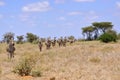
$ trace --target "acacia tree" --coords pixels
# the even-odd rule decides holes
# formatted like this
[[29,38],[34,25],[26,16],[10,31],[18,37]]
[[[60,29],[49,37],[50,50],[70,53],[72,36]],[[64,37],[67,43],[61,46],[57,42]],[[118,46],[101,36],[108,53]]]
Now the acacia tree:
[[14,36],[15,34],[11,32],[8,32],[4,34],[3,37],[3,39],[6,43],[7,41],[7,45],[10,41],[10,40],[14,40]]
[[99,35],[99,30],[95,27],[93,25],[94,33],[94,37],[93,35],[94,40],[98,39]]
[[111,22],[95,22],[91,24],[96,28],[97,33],[99,32],[97,31],[102,31],[102,33],[105,33],[107,30],[112,29],[113,26]]
[[27,33],[27,36],[26,37],[28,42],[33,43],[33,41],[36,41],[40,38],[38,36],[32,33]]
[[85,38],[86,35],[87,40],[92,40],[93,38],[94,27],[92,26],[89,26],[82,28],[82,33]]
[[[106,36],[109,38],[108,36],[112,36],[112,38],[115,38],[115,39],[112,40],[115,40],[117,36],[116,34],[117,34],[116,31],[112,30],[113,26],[111,22],[94,22],[94,23],[92,23],[92,26],[84,27],[84,28],[82,28],[82,34],[83,34],[83,36],[85,36],[87,38],[87,40],[92,40],[92,39],[95,39],[96,40],[96,39],[99,39],[100,36],[103,35],[102,37],[105,37],[106,38]],[[105,34],[106,32],[107,34]],[[105,35],[104,34],[105,34]],[[114,37],[113,37],[114,36]]]

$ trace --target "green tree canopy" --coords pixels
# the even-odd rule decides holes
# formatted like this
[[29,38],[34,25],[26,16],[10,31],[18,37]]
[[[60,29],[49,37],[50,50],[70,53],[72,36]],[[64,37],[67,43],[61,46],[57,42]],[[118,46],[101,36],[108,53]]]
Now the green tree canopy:
[[32,43],[34,41],[38,40],[40,38],[38,36],[32,33],[27,33],[27,36],[26,37],[28,42]]
[[92,26],[89,26],[82,28],[82,34],[87,37],[87,40],[92,40],[92,34],[94,30],[94,27]]
[[24,39],[23,35],[19,35],[21,36],[17,36],[18,41],[16,42],[19,43],[23,43],[23,39]]
[[102,31],[104,34],[107,30],[112,29],[113,26],[111,22],[95,22],[91,24],[98,30]]

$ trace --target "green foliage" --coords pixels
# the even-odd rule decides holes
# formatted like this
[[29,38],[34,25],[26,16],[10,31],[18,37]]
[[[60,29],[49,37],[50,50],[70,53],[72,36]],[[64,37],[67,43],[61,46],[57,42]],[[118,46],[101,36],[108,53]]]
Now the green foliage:
[[101,41],[106,43],[114,41],[115,43],[117,39],[117,38],[115,34],[105,33],[103,34],[99,37],[99,41],[100,39]]
[[18,41],[17,42],[18,44],[22,44],[23,43],[23,39],[24,39],[23,35],[19,36],[17,36]]
[[113,26],[111,22],[95,22],[91,24],[96,28],[96,29],[101,30],[104,34],[107,30],[112,29]]
[[32,69],[35,63],[35,59],[31,56],[27,56],[23,58],[22,58],[20,62],[18,62],[18,63],[14,68],[13,72],[18,74],[22,76],[26,76],[30,75]]
[[82,33],[85,37],[86,35],[87,40],[92,40],[92,36],[94,31],[95,30],[93,26],[88,26],[83,28],[82,29]]
[[[113,26],[111,22],[96,22],[92,23],[92,26],[90,26],[82,28],[82,32],[83,36],[87,39],[85,40],[97,40],[99,36],[99,35],[104,33],[108,31],[110,28],[111,30]],[[102,32],[103,33],[101,33],[101,32]]]
[[20,74],[18,75],[25,76],[30,75],[32,68],[29,61],[27,60],[23,60],[25,61],[22,61],[15,67],[14,72]]
[[15,34],[11,32],[8,32],[4,34],[3,36],[4,42],[5,40],[8,44],[10,41],[10,40],[14,39],[14,36]]
[[118,38],[117,37],[117,32],[113,30],[111,30],[111,29],[106,32],[109,34],[111,34],[115,39],[115,43]]
[[83,28],[82,27],[83,33],[89,32],[93,32],[94,29],[93,26],[88,26]]
[[38,36],[34,34],[30,33],[29,34],[28,32],[26,37],[28,42],[33,43],[34,40],[35,42],[38,38]]

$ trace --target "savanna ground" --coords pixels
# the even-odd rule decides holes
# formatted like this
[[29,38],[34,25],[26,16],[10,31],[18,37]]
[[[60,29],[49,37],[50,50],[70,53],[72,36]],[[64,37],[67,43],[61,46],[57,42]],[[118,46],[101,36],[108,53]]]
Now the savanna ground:
[[[42,52],[40,52],[37,44],[32,44],[28,43],[22,44],[16,44],[15,46],[16,48],[15,55],[14,59],[10,60],[8,59],[6,49],[6,44],[0,44],[0,69],[2,72],[0,75],[0,80],[51,80],[49,79],[55,77],[55,80],[120,80],[120,41],[119,41],[116,43],[107,43],[109,44],[102,43],[98,41],[90,41],[86,42],[77,42],[71,45],[67,44],[67,47],[59,47],[57,46],[49,50],[45,50],[45,45]],[[30,55],[36,59],[36,63],[34,66],[37,70],[41,71],[41,77],[33,77],[29,76],[25,77],[26,76],[22,77],[12,72],[12,71],[14,67],[19,61],[22,57],[27,56],[29,56]]]

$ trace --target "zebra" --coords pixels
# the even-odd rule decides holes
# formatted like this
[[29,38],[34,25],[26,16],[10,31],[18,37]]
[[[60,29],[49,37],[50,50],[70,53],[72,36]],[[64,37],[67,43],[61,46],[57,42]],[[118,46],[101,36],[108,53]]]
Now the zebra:
[[41,42],[40,40],[38,45],[41,52],[42,50],[42,45],[43,47],[42,40]]
[[15,49],[14,44],[15,46],[14,42],[10,41],[6,49],[6,50],[8,53],[8,57],[9,59],[14,58],[14,53]]

